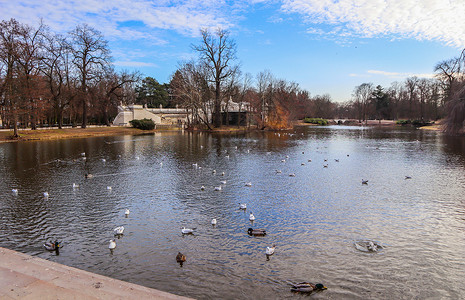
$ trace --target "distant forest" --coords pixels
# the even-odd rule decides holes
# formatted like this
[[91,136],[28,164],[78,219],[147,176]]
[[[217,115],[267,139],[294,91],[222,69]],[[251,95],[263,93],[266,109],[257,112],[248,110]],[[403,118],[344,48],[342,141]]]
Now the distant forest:
[[[464,133],[465,123],[465,49],[456,57],[439,62],[434,66],[435,78],[411,77],[402,82],[393,82],[388,88],[368,82],[355,87],[351,98],[342,103],[333,101],[329,95],[311,95],[310,91],[300,88],[297,83],[275,77],[271,72],[266,70],[254,75],[242,72],[238,63],[236,44],[227,31],[221,29],[211,32],[204,29],[198,44],[190,46],[198,56],[196,60],[180,62],[169,83],[159,83],[155,78],[142,76],[139,72],[116,71],[112,63],[111,53],[107,42],[101,32],[85,24],[78,25],[65,35],[52,32],[49,27],[42,23],[35,27],[11,19],[2,21],[0,25],[0,116],[4,128],[13,128],[15,136],[19,127],[35,128],[46,126],[63,126],[68,125],[85,127],[89,124],[101,124],[110,125],[117,113],[117,105],[140,104],[149,107],[183,107],[192,115],[189,126],[204,126],[209,128],[236,124],[223,124],[221,112],[227,112],[232,102],[239,104],[240,109],[249,111],[253,124],[262,129],[287,129],[293,121],[307,117],[329,119],[351,119],[362,123],[369,119],[401,120],[422,123],[443,119],[445,131],[452,134]],[[205,112],[212,112],[210,119]]]

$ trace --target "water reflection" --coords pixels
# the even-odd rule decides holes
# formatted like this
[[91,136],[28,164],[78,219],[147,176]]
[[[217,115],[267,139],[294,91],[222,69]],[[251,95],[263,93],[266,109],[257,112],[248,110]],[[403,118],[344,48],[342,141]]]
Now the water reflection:
[[[462,198],[465,191],[465,139],[417,130],[330,126],[326,127],[304,127],[288,132],[255,132],[238,134],[158,133],[154,135],[110,137],[6,144],[0,144],[0,206],[2,210],[0,228],[0,246],[5,247],[97,273],[194,298],[248,299],[253,298],[294,298],[289,282],[323,282],[329,289],[312,296],[318,298],[442,298],[463,298],[464,256],[465,203]],[[374,241],[383,247],[382,251],[367,254],[354,247],[356,241]],[[59,256],[44,250],[43,243],[56,240],[64,242]],[[266,230],[266,236],[248,235],[248,228]],[[266,255],[266,249],[275,244],[280,248],[273,256]],[[124,236],[114,238],[114,228],[124,226]],[[176,258],[179,252],[187,258],[181,269]],[[183,235],[182,226],[195,229],[195,234]],[[114,239],[117,246],[109,251],[109,241]],[[240,203],[248,205],[246,210],[240,210]],[[370,181],[366,186],[361,184],[362,179]],[[93,174],[93,178],[85,178],[85,174]],[[249,220],[251,211],[256,220]],[[48,190],[49,198],[42,196]]]

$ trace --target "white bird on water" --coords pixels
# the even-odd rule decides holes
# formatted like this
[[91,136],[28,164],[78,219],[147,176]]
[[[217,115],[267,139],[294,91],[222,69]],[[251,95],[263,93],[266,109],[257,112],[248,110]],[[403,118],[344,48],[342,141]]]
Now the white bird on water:
[[12,193],[15,195],[18,195],[18,189],[12,189]]
[[119,226],[114,229],[114,234],[117,235],[122,235],[124,231],[124,226]]
[[253,183],[249,182],[245,184],[245,186],[250,187],[253,185],[251,184]]
[[217,222],[216,218],[213,218],[211,222],[212,225],[216,225],[217,223]]
[[43,194],[44,198],[48,198],[49,197],[49,193],[48,192],[44,192]]
[[196,228],[189,229],[189,228],[182,227],[181,230],[182,234],[193,234],[193,233]]
[[79,188],[79,184],[73,183],[73,189],[75,189]]
[[255,219],[255,217],[252,212],[251,212],[249,216],[249,220],[252,221],[256,220]]
[[129,209],[126,209],[125,212],[125,216],[128,217],[130,212]]
[[248,206],[244,203],[240,204],[242,203],[239,203],[240,207],[240,209],[244,209],[244,211],[247,207]]
[[112,190],[112,187],[111,186],[107,186],[107,190]]
[[202,191],[206,189],[205,188],[204,186],[200,186],[202,187],[200,188]]
[[219,182],[224,185],[228,182],[224,181],[226,180]]
[[213,189],[216,191],[221,191],[222,190],[221,186],[218,186]]
[[271,246],[273,247],[267,247],[265,252],[267,256],[269,256],[273,255],[275,251],[276,245]]
[[116,244],[115,240],[111,239],[108,247],[111,251],[115,249],[116,248]]

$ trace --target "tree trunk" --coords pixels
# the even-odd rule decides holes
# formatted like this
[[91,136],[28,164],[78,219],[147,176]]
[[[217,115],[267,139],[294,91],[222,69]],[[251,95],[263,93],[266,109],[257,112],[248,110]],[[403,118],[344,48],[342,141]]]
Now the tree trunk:
[[213,122],[215,127],[220,127],[221,125],[221,108],[220,89],[220,84],[219,80],[216,81],[215,100],[214,111]]

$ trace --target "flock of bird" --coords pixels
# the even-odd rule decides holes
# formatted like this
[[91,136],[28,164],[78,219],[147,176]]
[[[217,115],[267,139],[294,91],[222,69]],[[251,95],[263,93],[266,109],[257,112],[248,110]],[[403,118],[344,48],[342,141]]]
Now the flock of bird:
[[[302,282],[297,284],[292,284],[291,291],[307,293],[327,289],[322,283],[314,284],[306,282]],[[358,241],[354,243],[357,250],[367,252],[376,252],[383,248],[381,244],[371,241]],[[63,246],[62,243],[57,241],[46,242],[43,246],[47,251],[55,251],[58,256],[59,250]],[[265,229],[248,228],[247,233],[251,236],[264,236],[267,234]],[[267,260],[275,253],[276,245],[274,244],[265,248],[265,253]],[[119,238],[123,236],[124,230],[124,226],[117,226],[113,231],[115,237]],[[176,261],[182,266],[187,259],[185,255],[180,252],[176,256]],[[190,228],[182,227],[181,230],[182,235],[186,235],[193,234],[197,228]],[[112,255],[117,245],[115,239],[111,239],[108,246]],[[222,185],[226,185],[226,180],[220,181],[221,185],[213,187],[215,191],[222,191]],[[245,211],[247,208],[247,203],[239,203],[239,209]],[[256,219],[255,215],[251,211],[249,215],[249,220],[253,223]],[[216,218],[211,219],[211,226],[215,226],[219,223]],[[88,179],[93,178],[93,174],[86,173],[84,178]],[[327,159],[324,159],[323,168],[328,168]],[[130,211],[127,208],[124,213],[126,219],[129,215]],[[73,190],[78,189],[79,185],[73,182]],[[368,185],[368,180],[362,179],[362,185]],[[12,189],[13,195],[18,195],[18,189]],[[246,182],[245,187],[252,187],[252,182]],[[50,193],[44,192],[43,194],[44,198],[48,198]],[[194,163],[193,168],[201,168],[198,163]],[[285,162],[290,158],[287,155],[281,162]],[[81,155],[83,160],[87,159],[84,152]],[[290,173],[289,177],[295,177],[296,173]],[[277,175],[283,172],[280,170],[276,170]],[[206,189],[204,185],[200,187],[202,191]],[[411,179],[411,176],[405,176],[405,179]],[[112,186],[107,186],[107,190],[111,190]],[[216,175],[216,169],[211,172]],[[335,159],[334,162],[339,162],[339,159]],[[229,160],[229,155],[224,156]],[[219,175],[224,176],[224,171]],[[308,162],[312,162],[312,160],[308,158]],[[101,160],[105,162],[105,158]],[[301,165],[305,165],[305,163],[301,163]]]

